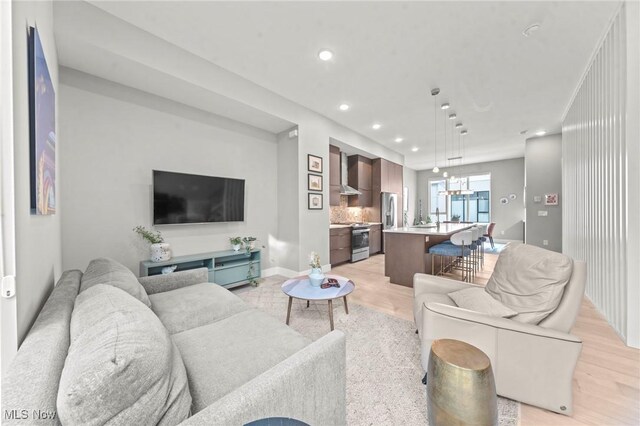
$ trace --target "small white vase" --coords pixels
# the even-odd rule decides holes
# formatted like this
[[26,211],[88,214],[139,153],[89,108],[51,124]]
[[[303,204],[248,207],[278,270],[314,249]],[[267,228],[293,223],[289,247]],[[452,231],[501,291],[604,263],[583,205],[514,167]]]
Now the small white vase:
[[241,244],[233,244],[232,247],[235,252],[238,252],[240,250],[241,246]]
[[151,244],[150,249],[150,253],[151,261],[156,262],[161,262],[169,260],[171,257],[171,251],[169,243],[157,243],[155,244]]

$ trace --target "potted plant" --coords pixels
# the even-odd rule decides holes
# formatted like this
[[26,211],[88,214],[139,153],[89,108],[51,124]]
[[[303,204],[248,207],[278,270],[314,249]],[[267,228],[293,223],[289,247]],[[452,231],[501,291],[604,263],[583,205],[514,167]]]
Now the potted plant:
[[453,214],[451,217],[451,221],[454,222],[459,222],[460,220],[460,215],[456,214]]
[[248,255],[250,255],[255,246],[255,241],[258,239],[255,237],[250,236],[242,238],[242,242],[244,243],[247,256]]
[[137,226],[132,229],[146,241],[150,243],[150,257],[152,262],[159,262],[168,261],[171,257],[170,245],[164,242],[164,238],[159,231],[154,232],[147,229],[143,226]]
[[229,239],[230,243],[231,244],[234,251],[238,252],[242,246],[242,238],[238,236],[234,237],[230,237]]
[[325,276],[322,272],[319,255],[315,252],[311,252],[309,256],[309,264],[311,268],[311,273],[308,275],[311,285],[317,287],[321,285],[324,280]]

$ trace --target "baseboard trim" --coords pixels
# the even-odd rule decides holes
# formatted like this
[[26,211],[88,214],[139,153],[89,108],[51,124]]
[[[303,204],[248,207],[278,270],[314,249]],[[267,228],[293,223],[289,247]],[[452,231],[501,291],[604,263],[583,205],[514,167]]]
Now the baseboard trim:
[[300,274],[295,271],[286,268],[280,267],[273,267],[262,270],[262,276],[266,278],[271,276],[278,275],[283,276],[287,278],[291,278],[300,275]]

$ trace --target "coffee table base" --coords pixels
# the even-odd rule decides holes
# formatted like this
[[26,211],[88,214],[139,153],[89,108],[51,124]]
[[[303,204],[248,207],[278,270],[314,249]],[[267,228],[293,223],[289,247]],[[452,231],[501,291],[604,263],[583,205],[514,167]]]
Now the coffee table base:
[[[334,329],[333,308],[332,299],[328,299],[328,304],[330,324],[330,330],[333,331]],[[286,324],[289,325],[290,320],[293,297],[289,296],[288,307],[286,319]],[[347,300],[347,296],[343,297],[345,309],[346,314],[349,314]],[[307,309],[309,306],[309,300],[307,300]]]

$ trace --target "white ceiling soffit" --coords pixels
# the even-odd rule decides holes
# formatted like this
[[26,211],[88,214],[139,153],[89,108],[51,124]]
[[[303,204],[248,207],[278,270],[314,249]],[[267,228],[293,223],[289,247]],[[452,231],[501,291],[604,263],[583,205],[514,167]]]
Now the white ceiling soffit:
[[[80,2],[61,2],[54,5],[56,22],[55,31],[60,66],[71,68],[64,71],[68,84],[73,84],[74,79],[78,79],[78,87],[90,89],[91,85],[87,76],[72,71],[77,70],[89,74],[155,95],[263,130],[276,134],[289,129],[295,124],[210,90],[192,81],[185,80],[154,65],[140,57],[138,62],[130,55],[118,54],[119,50],[109,43],[101,43],[106,38],[99,38],[100,43],[90,37],[79,37],[77,20],[87,18],[81,11],[91,12],[92,8],[78,9]],[[99,11],[99,15],[89,13],[94,20],[101,14],[115,21],[112,17]],[[118,27],[120,33],[125,39],[128,34]],[[87,25],[96,29],[95,20]],[[111,43],[120,42],[112,36]],[[128,38],[131,43],[136,42],[132,38]]]
[[[334,120],[343,125],[405,155],[405,164],[416,169],[433,168],[434,135],[432,87],[440,87],[439,103],[448,101],[468,132],[464,161],[468,163],[524,156],[524,139],[540,129],[559,132],[561,116],[619,2],[549,2],[529,1],[507,2],[166,2],[91,2],[109,13],[204,59]],[[442,164],[444,117],[438,109],[438,160]],[[330,62],[321,62],[316,55],[323,47],[335,52]],[[534,22],[541,26],[527,38],[521,32]],[[341,112],[336,107],[344,101],[352,106],[348,112]],[[448,121],[447,138],[451,150],[451,127]],[[379,130],[371,129],[374,122],[383,124]],[[399,144],[393,142],[397,136],[405,140]]]

